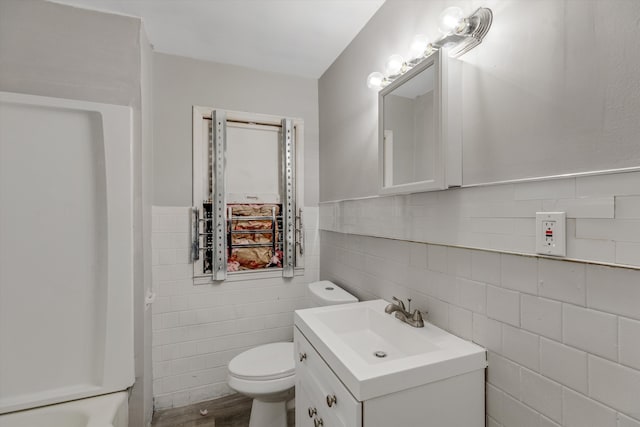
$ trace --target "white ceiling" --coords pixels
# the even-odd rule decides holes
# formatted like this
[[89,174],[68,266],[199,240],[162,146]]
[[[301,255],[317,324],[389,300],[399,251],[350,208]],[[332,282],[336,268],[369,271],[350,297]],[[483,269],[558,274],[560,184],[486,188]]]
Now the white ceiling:
[[150,41],[156,51],[269,71],[314,78],[319,78],[384,2],[384,0],[51,0],[60,3],[72,5],[84,8],[142,17]]

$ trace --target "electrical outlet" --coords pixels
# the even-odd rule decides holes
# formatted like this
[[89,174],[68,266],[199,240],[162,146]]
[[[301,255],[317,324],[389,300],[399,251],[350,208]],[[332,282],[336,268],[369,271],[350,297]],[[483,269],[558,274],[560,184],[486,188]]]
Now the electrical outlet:
[[566,256],[566,212],[536,212],[536,252],[540,254],[559,256]]

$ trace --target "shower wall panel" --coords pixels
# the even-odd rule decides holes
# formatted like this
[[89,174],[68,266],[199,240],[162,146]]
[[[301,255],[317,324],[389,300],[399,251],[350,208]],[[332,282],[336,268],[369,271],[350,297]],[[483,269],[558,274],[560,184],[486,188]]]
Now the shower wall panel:
[[124,107],[0,92],[0,343],[0,413],[124,389],[133,383],[132,294],[132,185],[131,162],[131,109]]

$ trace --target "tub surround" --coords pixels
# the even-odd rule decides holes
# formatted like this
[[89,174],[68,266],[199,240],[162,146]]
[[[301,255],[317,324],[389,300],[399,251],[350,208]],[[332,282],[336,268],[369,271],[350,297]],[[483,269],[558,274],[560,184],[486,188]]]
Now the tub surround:
[[[132,111],[128,107],[31,95],[0,92],[0,141],[2,180],[0,191],[0,226],[3,236],[0,246],[2,277],[0,283],[0,342],[0,376],[3,380],[0,395],[0,413],[18,411],[127,389],[134,383],[133,254]],[[40,194],[39,200],[45,210],[24,210],[25,202],[34,194]],[[55,191],[42,191],[43,180]],[[69,157],[77,161],[72,164],[64,164]],[[33,250],[33,241],[38,241],[38,251]]]
[[136,18],[81,9],[46,1],[34,0],[30,1],[0,1],[0,90],[4,91],[128,106],[133,109],[133,114],[134,208],[134,226],[137,231],[134,237],[134,307],[136,378],[129,407],[131,425],[147,426],[150,421],[153,408],[151,389],[151,311],[144,311],[144,293],[151,285],[151,199],[153,182],[151,170],[152,157],[151,124],[151,75],[150,46],[145,34],[142,22]]

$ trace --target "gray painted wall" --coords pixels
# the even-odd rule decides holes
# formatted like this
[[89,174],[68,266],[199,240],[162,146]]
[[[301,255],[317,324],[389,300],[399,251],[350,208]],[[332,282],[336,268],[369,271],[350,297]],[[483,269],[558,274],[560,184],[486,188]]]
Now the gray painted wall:
[[[610,1],[602,0],[508,0],[478,1],[455,1],[469,13],[479,6],[490,6],[494,13],[494,24],[483,44],[461,58],[464,63],[462,83],[464,107],[461,112],[463,125],[463,182],[469,184],[640,165],[640,145],[636,142],[640,129],[640,78],[637,73],[640,63],[639,38],[640,2],[633,0]],[[366,87],[365,80],[370,72],[383,69],[386,58],[393,53],[406,54],[413,35],[426,32],[432,38],[437,35],[437,20],[439,13],[453,2],[443,1],[424,2],[395,0],[386,2],[349,46],[319,80],[320,145],[320,200],[324,201],[376,195],[377,177],[377,93]]]
[[38,0],[0,0],[0,89],[6,91],[91,101],[130,106],[140,109],[140,19],[91,11]]
[[151,49],[139,19],[91,11],[38,0],[0,0],[0,91],[13,92],[131,106],[134,119],[134,265],[134,312],[136,379],[130,402],[130,418],[132,427],[150,424],[153,406],[151,383],[151,312],[143,312],[145,288],[151,288],[151,191],[152,181],[151,164],[152,160],[151,117]]
[[[585,176],[535,182],[474,187],[408,195],[329,201],[375,195],[377,180],[377,94],[366,87],[365,78],[371,71],[382,69],[386,56],[404,52],[413,35],[436,27],[437,15],[453,2],[388,0],[319,82],[321,151],[320,178],[321,279],[332,280],[363,299],[412,298],[414,307],[428,312],[427,319],[435,325],[488,348],[487,394],[487,427],[586,425],[640,427],[637,397],[640,393],[640,366],[636,362],[640,328],[640,269],[640,172]],[[640,64],[640,2],[633,0],[476,0],[456,2],[467,10],[488,5],[496,14],[493,28],[481,46],[462,57],[464,184],[640,165],[640,75],[636,72]],[[534,256],[536,211],[567,211],[567,260]],[[634,268],[595,265],[591,263],[623,264]],[[635,335],[620,331],[633,324]],[[631,350],[636,356],[629,358],[623,354]]]
[[236,66],[208,62],[170,55],[155,53],[154,61],[154,205],[177,206],[192,206],[192,105],[198,105],[233,110],[300,118],[304,119],[305,179],[305,197],[304,206],[316,206],[318,201],[318,113],[317,80],[264,72]]

